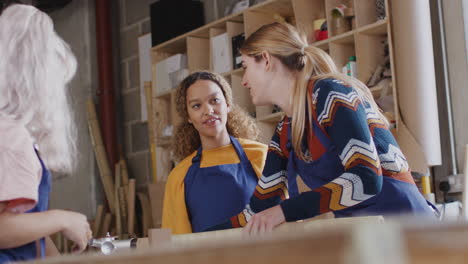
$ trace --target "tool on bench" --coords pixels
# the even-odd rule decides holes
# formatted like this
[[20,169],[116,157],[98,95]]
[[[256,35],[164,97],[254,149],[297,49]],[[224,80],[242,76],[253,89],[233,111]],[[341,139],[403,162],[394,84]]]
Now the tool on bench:
[[106,255],[109,255],[118,249],[136,248],[137,242],[137,238],[134,238],[122,240],[115,239],[118,237],[116,236],[111,236],[108,232],[105,237],[101,238],[92,238],[88,243],[88,245],[92,247],[99,248],[102,253]]

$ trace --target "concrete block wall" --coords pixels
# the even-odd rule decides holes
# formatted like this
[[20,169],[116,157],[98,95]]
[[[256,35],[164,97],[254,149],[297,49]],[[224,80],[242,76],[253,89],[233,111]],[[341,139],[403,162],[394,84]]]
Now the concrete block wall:
[[[150,4],[158,0],[118,0],[118,14],[119,18],[118,29],[118,44],[120,48],[118,61],[120,65],[120,93],[118,97],[121,116],[120,115],[121,140],[124,147],[124,155],[128,161],[130,177],[136,177],[137,187],[144,187],[147,183],[151,181],[151,159],[148,140],[147,123],[140,121],[141,117],[141,111],[139,73],[138,45],[137,38],[151,31],[150,14]],[[232,0],[201,0],[204,4],[205,23],[209,23],[217,19],[222,16],[225,8]]]
[[57,209],[67,209],[86,214],[89,219],[93,219],[97,204],[102,204],[104,197],[89,133],[87,120],[86,103],[88,99],[95,95],[98,84],[98,79],[96,53],[95,20],[94,1],[89,0],[73,1],[62,9],[54,11],[49,14],[53,21],[56,32],[68,43],[77,59],[78,67],[75,76],[69,85],[72,107],[77,128],[78,140],[77,145],[79,154],[76,160],[76,169],[72,175],[60,175],[54,174],[50,203],[50,208]]
[[120,48],[119,57],[120,72],[119,93],[120,103],[117,105],[121,107],[120,128],[122,128],[121,139],[123,146],[123,153],[126,158],[128,164],[130,176],[136,178],[138,188],[142,187],[151,181],[151,172],[150,155],[147,122],[141,122],[141,107],[139,73],[138,44],[138,37],[150,32],[149,0],[119,0],[118,4],[119,14],[119,23],[118,27]]
[[[150,13],[150,5],[155,0],[119,0],[118,4],[119,22],[118,26],[120,51],[119,53],[120,75],[120,93],[118,97],[120,98],[118,106],[121,107],[120,126],[123,133],[120,133],[122,143],[124,147],[123,151],[128,163],[130,176],[136,178],[137,186],[141,188],[151,181],[151,160],[148,137],[147,122],[141,122],[141,105],[139,75],[138,43],[137,41],[138,37],[151,32]],[[205,5],[206,22],[210,22],[218,18],[214,9],[216,0],[205,0]]]

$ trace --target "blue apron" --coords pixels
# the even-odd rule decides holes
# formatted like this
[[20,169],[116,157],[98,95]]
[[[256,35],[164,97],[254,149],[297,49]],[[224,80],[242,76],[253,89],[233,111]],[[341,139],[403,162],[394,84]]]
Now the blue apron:
[[[427,202],[419,191],[416,185],[406,182],[394,179],[383,175],[383,183],[381,192],[373,197],[353,206],[340,210],[334,212],[335,217],[348,217],[357,216],[380,215],[386,216],[407,213],[430,216],[434,218],[435,214],[432,206]],[[290,197],[298,196],[298,189],[296,179],[298,174],[307,186],[313,190],[330,182],[338,177],[345,171],[337,152],[331,141],[318,126],[317,122],[313,122],[312,129],[315,134],[323,145],[326,151],[319,159],[312,161],[308,163],[298,158],[291,146],[291,125],[288,125],[288,141],[286,146],[290,152],[288,163],[288,188]]]
[[196,155],[192,160],[192,164],[187,173],[184,180],[185,188],[185,199],[193,232],[202,232],[237,214],[243,210],[248,203],[252,195],[257,184],[258,178],[240,143],[235,138],[231,136],[231,142],[240,160],[240,163],[234,164],[217,165],[212,167],[200,168],[202,148],[199,148]]
[[[5,263],[11,261],[22,261],[29,260],[37,258],[37,253],[36,240],[25,245],[18,247],[10,249],[4,249],[0,250],[0,263]],[[51,175],[49,171],[48,171],[39,155],[38,151],[36,149],[36,153],[40,161],[42,169],[42,175],[38,190],[38,202],[34,208],[26,212],[27,213],[41,212],[48,210],[49,197],[51,182]],[[39,241],[40,247],[40,257],[43,258],[45,257],[45,238],[41,238]]]

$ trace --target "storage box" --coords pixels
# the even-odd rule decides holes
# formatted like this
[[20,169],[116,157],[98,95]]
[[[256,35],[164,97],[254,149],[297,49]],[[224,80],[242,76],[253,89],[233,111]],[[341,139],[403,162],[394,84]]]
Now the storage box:
[[213,69],[215,72],[220,73],[228,72],[232,70],[231,42],[231,40],[228,33],[224,33],[217,36],[211,38],[211,48],[212,46],[211,55]]
[[165,59],[167,65],[167,69],[168,73],[170,73],[183,69],[187,68],[187,55],[185,54],[176,54],[172,56]]
[[177,54],[163,60],[156,64],[156,94],[161,94],[168,91],[174,87],[174,84],[170,77],[171,73],[177,72],[187,68],[187,56],[184,54]]
[[239,50],[243,44],[245,39],[245,35],[243,32],[242,34],[232,37],[232,50],[233,64],[233,68],[236,69],[241,67],[242,65],[242,58],[241,54]]
[[187,69],[180,69],[182,70],[175,71],[169,74],[169,76],[171,83],[171,87],[174,88],[178,87],[181,81],[186,78],[189,74],[189,70]]

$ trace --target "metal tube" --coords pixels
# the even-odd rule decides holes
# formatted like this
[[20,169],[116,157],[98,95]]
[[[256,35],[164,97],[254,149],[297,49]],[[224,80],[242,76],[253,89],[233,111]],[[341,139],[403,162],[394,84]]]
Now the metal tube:
[[114,88],[112,54],[111,32],[110,15],[111,4],[110,4],[109,0],[95,0],[96,24],[96,37],[99,77],[99,84],[98,93],[100,109],[99,115],[103,139],[109,164],[112,171],[114,171],[114,164],[116,163],[118,155],[116,144],[116,127],[115,114],[116,112],[114,98]]
[[451,158],[452,170],[452,175],[457,175],[458,173],[457,160],[457,156],[455,146],[455,138],[453,122],[452,102],[451,99],[450,84],[448,72],[447,53],[445,39],[445,35],[444,20],[443,9],[441,0],[437,0],[437,5],[438,11],[441,40],[442,59],[444,78],[444,84],[445,88],[447,109],[448,117],[448,121],[449,137]]

